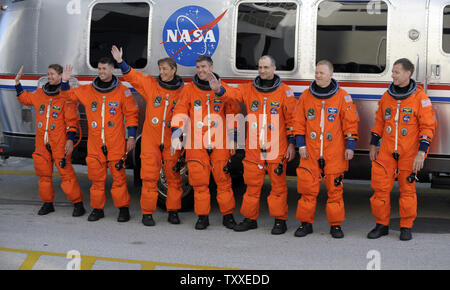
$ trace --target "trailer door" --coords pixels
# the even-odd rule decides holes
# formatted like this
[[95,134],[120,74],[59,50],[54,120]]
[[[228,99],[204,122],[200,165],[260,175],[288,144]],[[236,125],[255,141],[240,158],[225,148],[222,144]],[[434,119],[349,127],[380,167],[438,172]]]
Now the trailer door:
[[445,155],[450,155],[450,135],[447,133],[450,128],[450,34],[450,0],[430,0],[428,12],[428,31],[427,58],[427,83],[426,85],[427,93],[431,100],[436,113],[438,124],[437,129],[433,143],[430,149],[430,153]]

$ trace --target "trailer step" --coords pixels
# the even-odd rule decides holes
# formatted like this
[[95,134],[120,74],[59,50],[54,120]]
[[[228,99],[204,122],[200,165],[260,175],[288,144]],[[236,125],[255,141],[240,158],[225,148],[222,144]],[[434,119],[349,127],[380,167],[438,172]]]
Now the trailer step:
[[450,189],[450,176],[433,176],[431,182],[431,188],[444,189]]

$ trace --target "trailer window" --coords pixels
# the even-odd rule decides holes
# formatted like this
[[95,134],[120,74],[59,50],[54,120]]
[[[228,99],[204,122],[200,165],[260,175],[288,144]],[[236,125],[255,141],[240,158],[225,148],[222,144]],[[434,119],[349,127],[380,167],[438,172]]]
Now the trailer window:
[[264,55],[271,55],[276,60],[277,70],[286,71],[294,70],[295,58],[296,24],[297,18],[297,3],[282,3],[252,2],[239,4],[238,10],[236,55],[235,64],[237,69],[252,70],[256,70],[258,59]]
[[442,39],[443,44],[443,48],[444,52],[449,53],[450,53],[450,5],[444,8],[443,17],[443,41]]
[[357,3],[348,1],[324,1],[318,6],[316,49],[316,62],[325,59],[331,61],[334,65],[334,71],[342,73],[380,73],[384,71],[386,67],[386,61],[387,17],[388,9],[386,4],[382,1],[358,1]]
[[111,48],[113,44],[123,48],[125,61],[131,66],[135,68],[144,68],[147,63],[148,41],[148,36],[149,14],[150,8],[147,3],[99,3],[94,6],[92,12],[91,20],[90,43],[89,60],[92,67],[96,68],[99,59],[105,56],[111,57]]

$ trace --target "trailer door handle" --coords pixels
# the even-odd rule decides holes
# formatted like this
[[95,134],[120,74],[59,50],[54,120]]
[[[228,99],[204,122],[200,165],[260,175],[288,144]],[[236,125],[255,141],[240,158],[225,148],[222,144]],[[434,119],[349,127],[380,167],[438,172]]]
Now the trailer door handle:
[[439,64],[432,64],[431,67],[431,71],[432,77],[437,78],[435,79],[440,79],[441,73],[440,75],[441,69]]

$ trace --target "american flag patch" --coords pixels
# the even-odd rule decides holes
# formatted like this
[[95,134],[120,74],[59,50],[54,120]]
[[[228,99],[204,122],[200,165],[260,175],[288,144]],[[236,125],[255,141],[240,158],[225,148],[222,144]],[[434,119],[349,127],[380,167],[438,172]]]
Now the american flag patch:
[[432,105],[430,100],[428,99],[423,100],[421,101],[422,105],[422,107],[427,107]]
[[132,95],[130,91],[131,90],[126,90],[125,92],[125,96],[128,97]]
[[347,103],[352,102],[352,99],[350,95],[345,96],[344,98]]
[[287,97],[291,97],[295,95],[294,94],[292,90],[287,90],[286,93]]

